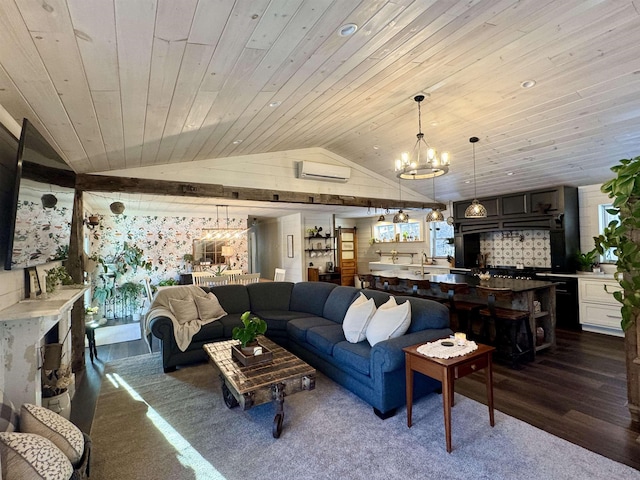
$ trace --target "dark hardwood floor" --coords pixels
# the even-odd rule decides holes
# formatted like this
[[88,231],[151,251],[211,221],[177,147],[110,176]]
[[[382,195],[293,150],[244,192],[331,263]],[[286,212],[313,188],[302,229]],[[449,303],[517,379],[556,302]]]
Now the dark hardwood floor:
[[[623,339],[593,333],[558,330],[556,351],[542,351],[533,363],[529,363],[521,370],[513,370],[499,363],[494,364],[494,394],[495,408],[552,434],[619,462],[640,470],[640,424],[632,424],[626,404],[626,378],[624,360]],[[87,371],[77,381],[76,393],[72,403],[71,420],[85,432],[90,433],[92,422],[105,364],[111,360],[148,353],[146,343],[142,340],[98,347],[98,358],[93,365],[87,359]],[[457,381],[455,386],[456,392],[486,404],[486,395],[483,373],[479,372]],[[154,351],[158,351],[157,339],[154,339]]]

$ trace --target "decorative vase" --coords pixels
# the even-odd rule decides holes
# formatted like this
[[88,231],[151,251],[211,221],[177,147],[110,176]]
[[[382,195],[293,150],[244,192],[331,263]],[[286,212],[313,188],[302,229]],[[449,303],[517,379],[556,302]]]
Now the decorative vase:
[[60,414],[64,418],[68,420],[70,419],[71,403],[70,396],[68,390],[67,390],[57,395],[42,398],[42,406],[54,412]]

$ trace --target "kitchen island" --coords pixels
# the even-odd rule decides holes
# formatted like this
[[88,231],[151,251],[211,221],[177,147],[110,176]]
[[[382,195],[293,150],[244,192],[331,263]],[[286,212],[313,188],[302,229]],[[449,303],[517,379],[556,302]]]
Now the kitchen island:
[[[534,339],[533,351],[537,352],[548,348],[554,348],[556,343],[555,333],[556,321],[555,283],[551,281],[499,278],[493,277],[485,281],[480,280],[477,276],[456,274],[430,275],[416,274],[406,270],[395,270],[380,272],[370,272],[375,277],[394,277],[399,279],[399,285],[395,286],[399,294],[412,295],[411,280],[430,280],[431,290],[417,292],[436,297],[446,298],[446,293],[442,292],[439,283],[466,284],[470,287],[469,295],[457,295],[455,299],[487,304],[484,300],[477,295],[475,287],[480,285],[484,287],[510,290],[513,294],[513,301],[509,304],[502,304],[498,302],[496,306],[529,312],[529,322]],[[544,330],[544,339],[539,343],[535,341],[538,326]]]

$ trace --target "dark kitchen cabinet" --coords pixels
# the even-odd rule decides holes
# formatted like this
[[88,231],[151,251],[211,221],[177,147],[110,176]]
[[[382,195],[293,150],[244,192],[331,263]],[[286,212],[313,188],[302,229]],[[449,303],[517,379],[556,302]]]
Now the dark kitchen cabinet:
[[507,195],[500,197],[501,214],[506,216],[511,215],[522,215],[528,213],[527,204],[527,195],[524,193],[520,193],[514,194]]
[[464,217],[464,211],[471,203],[471,199],[454,203],[456,267],[472,268],[476,266],[476,258],[479,251],[479,234],[496,231],[525,230],[550,230],[551,267],[554,272],[575,272],[575,254],[579,247],[579,220],[577,187],[558,186],[549,188],[509,194],[497,197],[478,199],[487,208],[488,214],[486,218],[468,219]]
[[531,192],[530,195],[531,209],[532,213],[546,213],[562,211],[563,209],[564,192],[560,187],[546,190]]

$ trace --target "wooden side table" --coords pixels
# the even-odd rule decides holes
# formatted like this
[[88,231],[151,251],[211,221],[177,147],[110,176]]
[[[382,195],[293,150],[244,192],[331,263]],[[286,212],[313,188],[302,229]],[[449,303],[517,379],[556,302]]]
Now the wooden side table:
[[85,332],[88,342],[88,346],[90,357],[92,364],[94,361],[94,357],[98,358],[97,350],[95,340],[95,329],[99,326],[96,324],[85,324]]
[[417,349],[421,344],[404,348],[406,364],[407,427],[412,427],[413,379],[415,371],[442,382],[444,417],[447,453],[452,451],[451,440],[451,408],[454,403],[454,380],[465,376],[485,368],[485,373],[490,424],[494,427],[493,387],[492,380],[492,354],[495,348],[484,344],[478,344],[478,349],[466,355],[446,359],[430,357],[418,353]]

